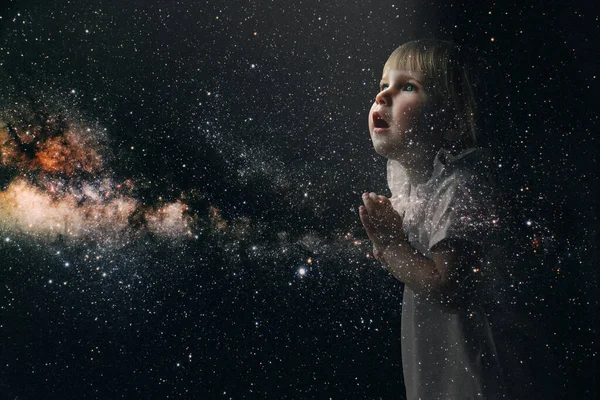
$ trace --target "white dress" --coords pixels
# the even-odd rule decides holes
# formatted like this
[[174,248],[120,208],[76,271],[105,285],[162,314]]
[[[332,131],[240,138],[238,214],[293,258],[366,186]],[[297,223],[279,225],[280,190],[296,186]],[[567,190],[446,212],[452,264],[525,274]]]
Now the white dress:
[[[507,357],[496,349],[498,341],[487,306],[502,304],[502,287],[505,283],[497,265],[484,256],[481,268],[472,270],[460,285],[461,301],[458,309],[450,311],[405,287],[403,294],[401,340],[404,378],[408,400],[461,399],[508,399],[505,374],[508,367],[505,362]],[[495,188],[490,176],[490,164],[484,151],[479,149],[470,149],[454,157],[442,149],[435,157],[433,175],[427,182],[414,186],[409,183],[405,169],[396,161],[388,160],[388,183],[392,194],[391,203],[403,218],[403,228],[411,245],[432,260],[431,248],[445,239],[455,239],[467,241],[484,254],[490,254],[502,233],[499,218],[496,211]]]

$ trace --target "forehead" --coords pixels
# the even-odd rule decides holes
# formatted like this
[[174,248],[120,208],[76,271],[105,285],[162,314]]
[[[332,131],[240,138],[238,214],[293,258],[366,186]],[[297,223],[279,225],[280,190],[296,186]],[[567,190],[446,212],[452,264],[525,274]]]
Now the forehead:
[[382,81],[392,81],[400,79],[413,79],[422,83],[424,79],[424,73],[421,71],[415,71],[404,69],[385,69],[382,76]]

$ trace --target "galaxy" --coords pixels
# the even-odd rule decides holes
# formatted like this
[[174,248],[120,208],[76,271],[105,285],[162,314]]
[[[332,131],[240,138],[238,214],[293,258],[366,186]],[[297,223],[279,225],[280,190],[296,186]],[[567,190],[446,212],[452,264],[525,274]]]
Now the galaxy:
[[363,192],[387,193],[385,161],[373,151],[366,121],[386,58],[396,46],[414,38],[437,37],[467,45],[487,61],[484,107],[498,111],[486,119],[480,145],[491,148],[515,227],[509,239],[516,249],[509,257],[528,269],[515,270],[515,281],[534,318],[544,321],[540,342],[548,357],[538,374],[562,398],[593,399],[598,394],[592,379],[596,357],[597,263],[596,145],[598,112],[594,109],[598,70],[590,38],[598,36],[597,14],[584,4],[501,2],[477,5],[461,2],[262,1],[236,2],[216,1],[45,2],[11,0],[0,7],[0,374],[0,398],[13,399],[248,399],[405,399],[400,344],[402,285],[372,256],[372,248],[357,216]]
[[103,164],[102,149],[95,140],[101,136],[101,132],[92,132],[93,129],[75,125],[71,126],[63,116],[42,115],[41,127],[30,123],[20,128],[12,123],[3,123],[0,140],[3,144],[1,149],[3,167],[14,175],[0,194],[0,226],[22,235],[51,241],[60,238],[73,241],[120,242],[142,229],[152,234],[174,238],[191,235],[191,217],[185,214],[188,207],[182,201],[166,202],[154,207],[149,207],[127,194],[133,190],[131,180],[118,183],[111,179]]

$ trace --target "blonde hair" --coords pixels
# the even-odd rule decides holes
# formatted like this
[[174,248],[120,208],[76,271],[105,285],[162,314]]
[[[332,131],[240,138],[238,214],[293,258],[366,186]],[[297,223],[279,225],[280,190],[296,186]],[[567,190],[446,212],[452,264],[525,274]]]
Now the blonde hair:
[[477,86],[474,68],[474,59],[465,49],[451,42],[435,39],[422,39],[406,43],[397,48],[390,56],[384,66],[383,74],[392,69],[399,69],[422,72],[427,83],[426,90],[433,94],[436,100],[445,99],[447,106],[456,113],[455,117],[465,135],[469,147],[475,146],[477,142],[477,104],[474,87]]

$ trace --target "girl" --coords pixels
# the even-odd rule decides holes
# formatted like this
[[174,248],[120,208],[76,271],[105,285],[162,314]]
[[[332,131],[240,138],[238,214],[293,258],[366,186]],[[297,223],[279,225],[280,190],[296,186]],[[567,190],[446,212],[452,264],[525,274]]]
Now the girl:
[[534,398],[533,387],[526,373],[523,357],[508,333],[514,321],[504,306],[508,303],[503,297],[507,284],[497,261],[502,230],[496,206],[496,191],[490,176],[492,171],[486,151],[476,148],[476,107],[475,86],[470,60],[464,50],[452,43],[438,40],[419,40],[404,44],[393,52],[384,67],[379,91],[369,113],[369,129],[375,151],[388,159],[387,170],[391,198],[372,193],[363,195],[364,205],[360,207],[360,219],[373,245],[373,253],[404,285],[401,338],[404,379],[408,400]]

